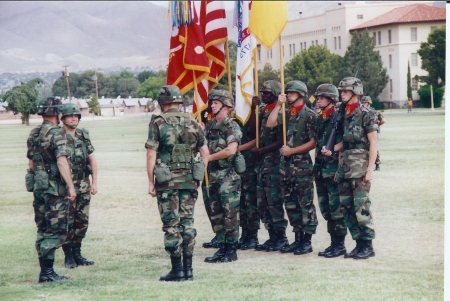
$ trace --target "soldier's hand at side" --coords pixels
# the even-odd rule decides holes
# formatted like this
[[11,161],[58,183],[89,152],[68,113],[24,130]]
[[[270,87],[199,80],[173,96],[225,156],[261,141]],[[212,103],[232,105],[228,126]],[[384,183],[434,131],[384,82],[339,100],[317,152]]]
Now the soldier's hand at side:
[[73,187],[69,187],[68,191],[68,195],[67,198],[68,198],[70,202],[74,202],[76,198],[76,192],[74,187],[72,186]]
[[149,194],[154,197],[156,196],[156,190],[154,184],[155,183],[151,183],[149,182],[148,194]]
[[282,155],[285,156],[290,156],[292,153],[292,151],[290,147],[286,145],[283,145],[281,149],[280,150]]
[[253,96],[252,101],[252,105],[260,105],[261,101],[259,97],[257,96]]
[[98,192],[97,185],[95,184],[91,184],[91,194],[94,195]]
[[328,151],[324,145],[321,150],[321,153],[326,156],[331,156],[332,154],[332,153],[329,149]]
[[373,178],[373,169],[370,169],[368,168],[364,177],[363,176],[363,181],[366,182],[370,182]]

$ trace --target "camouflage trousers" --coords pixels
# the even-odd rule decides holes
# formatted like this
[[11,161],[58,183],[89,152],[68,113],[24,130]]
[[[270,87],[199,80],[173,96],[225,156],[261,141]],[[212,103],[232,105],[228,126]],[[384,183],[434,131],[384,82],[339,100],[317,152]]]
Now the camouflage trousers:
[[240,176],[237,180],[225,181],[221,181],[217,183],[211,183],[209,187],[209,196],[207,198],[206,189],[203,185],[203,194],[205,205],[209,210],[209,215],[208,213],[213,230],[216,235],[217,243],[234,244],[238,242],[239,234],[239,211],[241,191],[241,180]]
[[369,193],[371,185],[371,182],[363,182],[362,178],[352,178],[350,179],[344,179],[338,184],[341,206],[341,210],[344,216],[345,223],[351,234],[354,240],[371,240],[375,238],[375,233],[372,215],[370,210],[371,202],[369,197]]
[[327,228],[328,232],[332,235],[341,236],[345,236],[347,233],[347,229],[345,225],[344,217],[341,211],[340,200],[339,196],[338,183],[334,181],[333,177],[328,178],[316,177],[315,180],[319,206],[321,213],[323,217],[327,222]]
[[69,200],[64,196],[57,196],[45,193],[41,191],[36,191],[32,194],[34,195],[34,200],[33,204],[35,216],[35,221],[37,228],[37,236],[35,245],[39,258],[46,260],[54,260],[55,250],[71,239],[71,235],[69,232],[71,225],[69,222],[70,207]]
[[289,176],[289,173],[283,178],[281,188],[281,195],[283,196],[287,214],[291,225],[293,228],[293,232],[302,231],[309,234],[315,234],[318,223],[315,206],[313,202],[314,198],[314,188],[312,179],[312,175],[294,176]]
[[275,231],[285,231],[287,226],[287,221],[284,216],[283,200],[281,195],[280,180],[279,167],[275,167],[272,171],[272,173],[258,174],[257,189],[257,204],[259,217],[267,230],[271,228]]
[[252,230],[258,230],[260,227],[260,220],[258,214],[257,208],[256,185],[257,176],[252,168],[241,175],[242,183],[242,187],[240,201],[240,226],[247,229]]
[[71,204],[69,217],[70,221],[69,223],[73,225],[70,229],[72,239],[67,243],[73,246],[77,243],[81,243],[85,237],[87,232],[89,221],[89,212],[91,196],[90,192],[84,193],[77,192],[77,196],[75,202]]
[[195,242],[195,238],[197,233],[194,227],[194,209],[198,194],[197,190],[193,189],[174,189],[158,191],[157,194],[158,206],[162,223],[162,231],[164,231],[164,243],[166,252],[170,255],[176,256],[180,256],[181,254],[192,255],[193,253]]

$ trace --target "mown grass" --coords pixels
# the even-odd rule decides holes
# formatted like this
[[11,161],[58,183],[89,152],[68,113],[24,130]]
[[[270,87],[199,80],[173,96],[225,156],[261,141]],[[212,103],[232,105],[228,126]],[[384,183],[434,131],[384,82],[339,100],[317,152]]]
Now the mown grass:
[[[94,266],[68,270],[64,268],[62,250],[57,250],[55,270],[71,278],[63,283],[37,284],[39,270],[36,253],[34,249],[35,229],[31,194],[25,191],[24,177],[27,166],[25,141],[31,128],[16,124],[0,124],[0,259],[0,300],[276,300],[443,300],[444,293],[444,112],[407,114],[392,111],[384,113],[387,123],[380,129],[379,144],[382,163],[380,172],[376,172],[372,185],[371,196],[377,236],[374,242],[376,257],[363,261],[341,258],[325,259],[316,255],[329,244],[325,221],[320,216],[317,234],[313,236],[314,253],[302,256],[250,251],[238,251],[239,260],[231,264],[208,264],[202,261],[215,251],[201,248],[201,243],[213,238],[201,196],[196,205],[195,223],[198,233],[194,261],[194,283],[162,283],[158,281],[160,275],[167,272],[170,266],[169,259],[163,248],[163,238],[156,200],[148,196],[144,145],[147,134],[148,118],[129,118],[82,120],[81,124],[90,130],[99,166],[99,193],[92,198],[90,227],[83,248],[84,256],[97,262]],[[346,246],[352,250],[354,244],[347,235]],[[260,231],[260,241],[268,238],[266,231]],[[287,236],[292,240],[294,235],[290,231]]]

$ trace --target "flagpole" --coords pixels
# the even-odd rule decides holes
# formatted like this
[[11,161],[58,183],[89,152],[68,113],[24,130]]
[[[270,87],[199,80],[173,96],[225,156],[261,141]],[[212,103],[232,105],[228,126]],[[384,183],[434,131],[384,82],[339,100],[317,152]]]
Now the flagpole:
[[225,42],[226,58],[227,66],[228,82],[228,86],[230,94],[232,94],[232,90],[231,75],[230,61],[229,56],[228,39]]
[[[255,111],[256,125],[256,147],[259,148],[259,105],[256,105]],[[255,90],[255,95],[258,95],[259,90],[258,87],[258,71],[256,59],[256,54],[254,57],[254,66],[255,70],[254,74],[255,78],[254,82]]]
[[[281,94],[284,94],[284,73],[283,62],[282,43],[282,39],[280,34],[279,38],[279,42],[280,60],[280,78],[281,90]],[[286,126],[285,107],[285,103],[282,103],[282,113],[283,133],[283,140],[285,146],[286,144]]]

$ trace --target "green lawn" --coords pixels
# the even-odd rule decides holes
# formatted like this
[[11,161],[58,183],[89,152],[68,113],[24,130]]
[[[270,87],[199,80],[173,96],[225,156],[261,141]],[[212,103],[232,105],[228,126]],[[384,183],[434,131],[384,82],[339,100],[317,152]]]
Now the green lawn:
[[[379,146],[382,164],[373,181],[371,195],[376,231],[374,243],[376,257],[361,261],[343,258],[327,259],[316,256],[318,252],[329,245],[326,224],[320,215],[317,234],[313,236],[313,253],[301,256],[251,251],[238,251],[239,261],[229,264],[208,264],[203,262],[204,257],[211,255],[215,250],[202,249],[201,244],[214,236],[209,226],[201,195],[196,206],[195,223],[198,233],[194,259],[194,281],[189,283],[162,283],[158,281],[160,275],[169,271],[170,261],[163,247],[163,236],[156,201],[147,194],[147,178],[145,166],[145,143],[149,118],[82,119],[81,126],[89,128],[99,167],[99,193],[91,199],[91,222],[83,248],[84,255],[97,263],[93,266],[69,270],[64,268],[62,250],[57,250],[55,272],[71,277],[63,283],[37,284],[39,269],[34,243],[36,229],[33,218],[32,194],[25,191],[24,178],[27,169],[26,138],[33,126],[0,123],[0,300],[254,300],[444,300],[444,112],[427,113],[417,111],[407,115],[405,110],[385,111],[386,124],[381,127]],[[348,234],[346,242],[347,248],[353,249],[354,244]],[[264,241],[269,237],[264,229],[260,234],[260,241]],[[288,226],[288,240],[293,241],[293,234]]]

